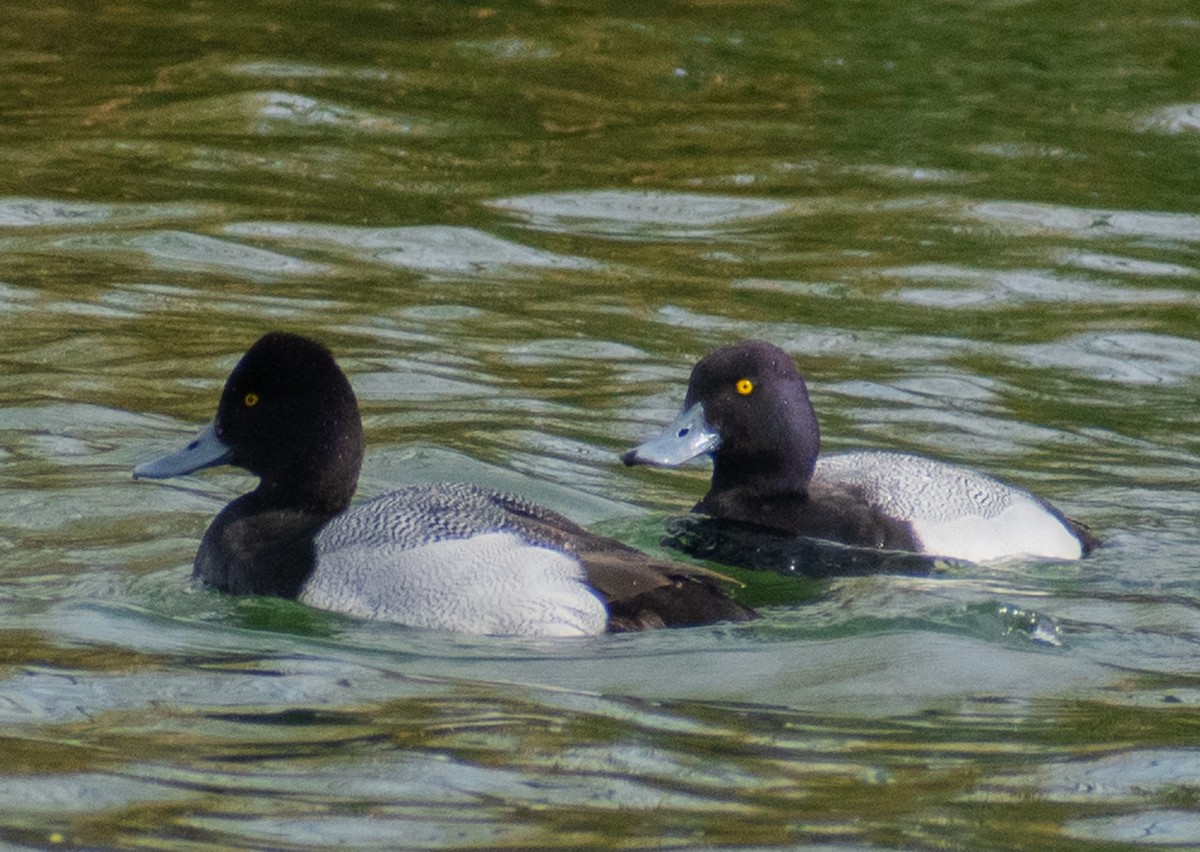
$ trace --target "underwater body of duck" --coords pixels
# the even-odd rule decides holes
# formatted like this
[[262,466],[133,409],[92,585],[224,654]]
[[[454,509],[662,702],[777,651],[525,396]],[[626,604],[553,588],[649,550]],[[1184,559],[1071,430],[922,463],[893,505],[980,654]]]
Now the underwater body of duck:
[[272,331],[253,344],[227,378],[213,422],[182,450],[135,468],[135,478],[167,478],[222,464],[239,466],[260,477],[259,487],[227,504],[207,528],[195,558],[193,575],[203,583],[231,593],[273,595],[296,599],[319,608],[418,627],[500,635],[581,635],[752,619],[756,614],[732,600],[721,586],[725,579],[705,569],[655,559],[615,540],[587,532],[567,518],[515,496],[468,484],[440,483],[408,486],[350,509],[364,453],[361,419],[351,384],[324,345],[298,335]]
[[[684,523],[684,550],[756,568],[763,549],[787,552],[786,540],[819,540],[889,554],[905,553],[977,562],[1019,557],[1078,560],[1099,543],[1086,526],[1069,519],[1042,498],[973,470],[916,455],[881,451],[845,452],[819,458],[819,427],[804,381],[788,354],[772,344],[752,339],[714,351],[697,362],[691,373],[682,413],[656,437],[621,455],[626,465],[674,466],[702,455],[713,457],[711,488],[693,510],[718,524],[706,534],[702,525]],[[840,556],[851,574],[875,562],[845,550]],[[714,545],[713,538],[733,537],[733,545]],[[897,558],[899,570],[911,569],[915,563]],[[835,574],[825,563],[817,574]],[[793,559],[791,569],[809,573]]]

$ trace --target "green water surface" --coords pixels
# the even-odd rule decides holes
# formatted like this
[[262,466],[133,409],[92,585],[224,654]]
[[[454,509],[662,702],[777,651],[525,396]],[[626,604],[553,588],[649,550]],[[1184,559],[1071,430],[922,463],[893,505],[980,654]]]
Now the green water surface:
[[[0,9],[0,838],[5,848],[273,849],[589,849],[1068,850],[1200,848],[1200,541],[1196,489],[1200,458],[1200,9],[1192,2],[544,2],[11,1]],[[225,375],[252,340],[274,327],[315,335],[334,349],[360,396],[369,446],[361,495],[424,479],[466,479],[515,491],[656,553],[663,523],[702,495],[708,471],[623,469],[618,452],[652,434],[678,410],[692,361],[714,347],[754,335],[785,347],[807,376],[827,449],[892,448],[935,455],[1025,485],[1096,528],[1107,545],[1082,563],[1018,562],[954,569],[936,578],[870,577],[820,583],[752,577],[743,592],[765,615],[749,624],[555,642],[443,635],[341,618],[283,601],[226,598],[187,583],[199,536],[218,508],[253,483],[229,468],[171,482],[132,481],[132,466],[180,445],[211,417]]]

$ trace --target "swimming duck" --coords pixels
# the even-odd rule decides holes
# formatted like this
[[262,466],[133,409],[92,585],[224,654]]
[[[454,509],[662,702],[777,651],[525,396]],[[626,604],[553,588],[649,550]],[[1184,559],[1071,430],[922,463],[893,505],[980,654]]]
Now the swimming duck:
[[819,457],[820,433],[804,380],[788,354],[768,342],[749,340],[712,352],[697,363],[691,373],[682,413],[658,436],[621,455],[625,465],[675,466],[703,454],[713,457],[711,488],[693,510],[720,521],[746,524],[778,534],[823,539],[851,546],[904,551],[978,562],[1019,556],[1071,560],[1085,556],[1098,542],[1087,527],[1066,517],[1048,502],[1024,490],[966,468],[912,454],[880,451],[848,452]]
[[290,597],[320,608],[413,626],[482,634],[527,635],[578,635],[749,619],[755,614],[726,595],[720,574],[653,558],[616,540],[590,533],[563,516],[513,495],[469,484],[445,483],[411,485],[350,508],[365,450],[356,394],[329,350],[313,339],[274,331],[252,345],[227,378],[214,420],[180,451],[136,467],[134,478],[168,478],[224,463],[243,468],[260,478],[257,488],[225,505],[205,532],[194,561],[193,576],[204,584],[230,593]]

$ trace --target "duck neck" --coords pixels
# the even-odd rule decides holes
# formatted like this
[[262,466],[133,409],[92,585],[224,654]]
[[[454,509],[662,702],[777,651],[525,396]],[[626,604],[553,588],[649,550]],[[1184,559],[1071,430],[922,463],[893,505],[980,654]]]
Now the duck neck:
[[355,491],[364,455],[364,444],[361,424],[356,407],[348,407],[345,413],[331,417],[309,430],[303,441],[295,441],[293,450],[284,457],[275,456],[270,464],[250,468],[260,476],[260,484],[253,494],[260,506],[267,509],[291,509],[327,519],[345,510],[349,505]]
[[710,495],[723,493],[740,492],[774,498],[789,496],[802,498],[806,496],[815,461],[815,454],[810,460],[798,460],[792,453],[769,450],[754,452],[729,453],[719,450],[713,457],[713,471]]
[[815,415],[801,384],[798,394],[781,397],[777,404],[766,411],[758,429],[742,429],[737,441],[724,442],[713,455],[714,464],[711,494],[736,491],[763,498],[775,498],[786,496],[805,498],[820,448],[820,429]]
[[711,490],[692,510],[713,518],[780,530],[786,533],[790,520],[780,524],[780,517],[789,519],[805,516],[810,504],[808,490],[812,467],[791,464],[788,456],[775,453],[743,454],[734,455],[717,453],[714,457],[714,465]]
[[265,475],[261,479],[258,487],[250,494],[263,509],[291,509],[327,519],[345,510],[349,506],[355,490],[363,456],[360,451],[347,457],[339,456],[315,467],[306,468],[301,475],[291,475],[290,471],[277,475]]

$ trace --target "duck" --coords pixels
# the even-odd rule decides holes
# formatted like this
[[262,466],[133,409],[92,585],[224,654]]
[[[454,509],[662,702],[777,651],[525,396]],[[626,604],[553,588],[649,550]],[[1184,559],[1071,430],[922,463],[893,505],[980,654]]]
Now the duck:
[[691,372],[682,411],[660,434],[622,454],[624,464],[673,467],[700,456],[712,457],[711,488],[692,510],[728,527],[761,530],[773,535],[822,540],[858,548],[906,552],[977,563],[1014,558],[1074,560],[1089,554],[1100,542],[1087,526],[1069,518],[1045,500],[1025,490],[969,468],[915,454],[869,450],[820,455],[820,428],[803,377],[786,351],[764,340],[747,340],[714,350],[697,362]]
[[652,557],[617,540],[589,532],[566,517],[515,495],[468,483],[425,483],[406,486],[352,507],[364,455],[364,435],[356,394],[330,350],[313,338],[275,330],[254,341],[229,374],[212,421],[181,449],[135,467],[135,479],[164,479],[229,464],[259,477],[257,487],[226,504],[209,524],[196,553],[191,574],[199,584],[233,594],[278,596],[343,614],[415,627],[475,634],[519,636],[578,636],[753,619],[757,613],[735,601],[728,591],[729,578],[706,569]]

